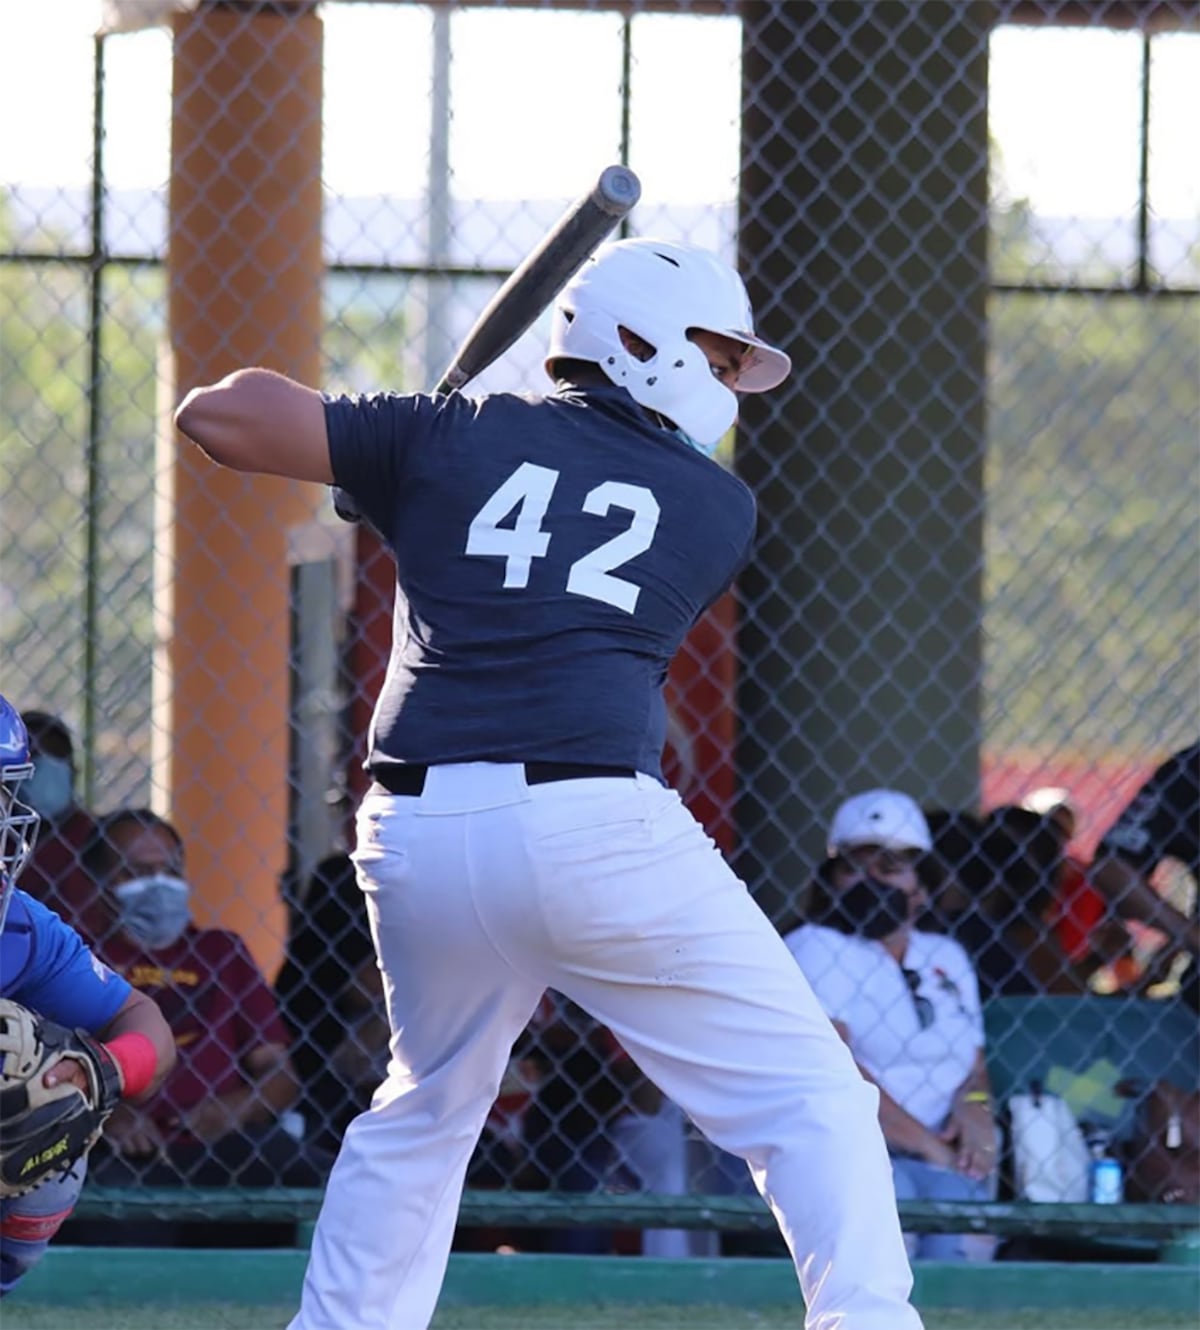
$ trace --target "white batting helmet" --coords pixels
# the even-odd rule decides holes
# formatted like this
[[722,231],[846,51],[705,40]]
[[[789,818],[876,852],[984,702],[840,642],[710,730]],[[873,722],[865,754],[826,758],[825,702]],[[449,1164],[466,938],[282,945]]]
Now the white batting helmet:
[[[641,238],[612,242],[599,248],[555,301],[547,368],[559,357],[595,362],[614,383],[625,388],[638,403],[665,416],[700,445],[714,446],[737,418],[735,393],[716,380],[704,353],[687,338],[688,330],[703,330],[736,339],[750,347],[735,386],[741,392],[762,392],[777,386],[792,368],[789,356],[754,335],[749,297],[738,273],[710,252],[688,244]],[[654,356],[639,362],[623,346],[619,331],[623,327],[655,348]]]
[[876,789],[848,798],[836,811],[828,836],[828,853],[835,857],[841,850],[861,845],[875,845],[892,850],[916,849],[927,853],[932,847],[932,839],[926,819],[916,802],[904,793],[888,789]]

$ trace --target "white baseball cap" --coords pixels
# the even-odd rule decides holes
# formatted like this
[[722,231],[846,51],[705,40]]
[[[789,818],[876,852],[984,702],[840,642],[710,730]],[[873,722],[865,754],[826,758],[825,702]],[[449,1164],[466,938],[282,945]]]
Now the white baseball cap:
[[1061,787],[1040,787],[1027,794],[1021,801],[1021,807],[1044,816],[1050,815],[1061,808],[1074,816],[1076,811],[1068,789]]
[[828,853],[833,857],[842,849],[863,845],[875,845],[892,850],[917,849],[928,853],[932,847],[932,839],[926,819],[917,803],[905,793],[888,789],[876,789],[848,798],[836,811],[828,835]]

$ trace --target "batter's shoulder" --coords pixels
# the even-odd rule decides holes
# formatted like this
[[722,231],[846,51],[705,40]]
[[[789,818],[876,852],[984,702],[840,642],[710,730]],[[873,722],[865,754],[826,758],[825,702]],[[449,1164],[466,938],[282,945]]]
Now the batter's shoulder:
[[497,392],[468,396],[457,394],[433,397],[432,402],[443,412],[458,412],[475,416],[505,412],[524,413],[531,411],[544,412],[548,399],[543,395],[531,392]]
[[740,511],[745,521],[752,523],[756,520],[757,506],[755,496],[747,483],[729,469],[715,462],[710,462],[711,466],[718,474],[724,493],[728,495],[728,501],[731,506]]
[[453,438],[457,442],[492,448],[511,438],[523,438],[527,432],[543,428],[537,423],[545,418],[546,399],[534,393],[497,392],[469,396],[457,393],[422,397],[429,420],[430,433],[433,440]]

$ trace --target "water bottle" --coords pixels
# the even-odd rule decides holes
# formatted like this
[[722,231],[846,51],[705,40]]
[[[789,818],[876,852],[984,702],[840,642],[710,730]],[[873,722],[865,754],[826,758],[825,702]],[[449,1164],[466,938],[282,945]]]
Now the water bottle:
[[1121,1163],[1109,1153],[1109,1141],[1107,1135],[1098,1133],[1089,1137],[1088,1142],[1090,1154],[1088,1177],[1089,1183],[1088,1192],[1091,1203],[1108,1204],[1120,1204],[1123,1199],[1123,1171]]

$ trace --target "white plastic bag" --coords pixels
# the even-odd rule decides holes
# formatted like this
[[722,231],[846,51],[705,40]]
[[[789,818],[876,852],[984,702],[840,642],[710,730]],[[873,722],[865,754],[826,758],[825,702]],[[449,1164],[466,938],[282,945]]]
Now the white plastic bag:
[[1067,1103],[1056,1095],[1041,1092],[1012,1095],[1008,1102],[1010,1117],[1015,1191],[1018,1199],[1039,1202],[1086,1202],[1088,1198],[1089,1153],[1082,1131]]

